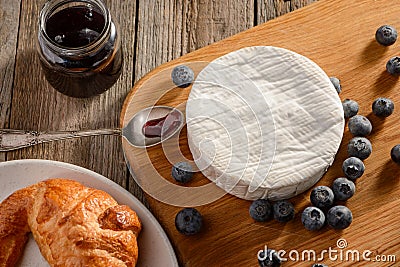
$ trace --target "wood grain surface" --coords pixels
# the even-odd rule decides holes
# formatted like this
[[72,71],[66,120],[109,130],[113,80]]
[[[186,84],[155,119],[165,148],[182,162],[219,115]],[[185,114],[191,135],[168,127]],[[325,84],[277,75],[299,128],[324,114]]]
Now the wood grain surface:
[[[228,196],[210,206],[206,205],[199,208],[205,215],[206,231],[198,236],[187,238],[177,234],[173,225],[173,219],[178,208],[169,207],[148,198],[153,212],[162,222],[172,240],[183,266],[256,266],[256,252],[265,245],[276,249],[321,250],[335,247],[339,237],[348,240],[348,249],[370,250],[376,255],[396,255],[397,262],[341,262],[325,261],[330,266],[400,266],[399,243],[400,233],[397,225],[399,216],[399,168],[389,160],[390,147],[400,142],[397,128],[399,109],[387,120],[380,120],[371,114],[371,102],[378,96],[392,97],[399,104],[398,80],[388,75],[384,69],[385,62],[392,56],[400,53],[398,44],[388,48],[377,46],[373,37],[376,28],[383,24],[392,24],[400,30],[399,6],[396,0],[368,0],[346,1],[323,0],[313,4],[314,0],[217,0],[105,0],[120,28],[125,59],[122,76],[115,86],[100,96],[89,99],[73,99],[60,94],[48,85],[39,66],[35,51],[38,13],[45,0],[0,0],[0,127],[33,130],[66,130],[119,127],[122,105],[135,82],[139,86],[147,79],[137,82],[149,71],[169,61],[162,69],[187,61],[210,59],[249,44],[248,38],[260,45],[274,45],[288,48],[309,57],[323,67],[328,74],[341,77],[343,89],[341,98],[352,98],[360,103],[360,113],[371,119],[375,130],[370,137],[373,144],[373,155],[365,161],[367,172],[357,183],[357,195],[347,203],[354,213],[354,224],[348,229],[340,232],[327,228],[320,232],[310,233],[302,228],[299,217],[302,209],[309,204],[308,199],[309,191],[293,200],[298,211],[294,222],[284,225],[272,221],[266,224],[253,223],[247,214],[249,203]],[[45,144],[8,153],[0,153],[0,161],[17,159],[36,158],[63,161],[91,169],[120,184],[146,204],[146,197],[126,168],[121,139],[115,136],[99,136]],[[346,128],[344,138],[335,163],[319,184],[329,185],[333,179],[342,175],[340,164],[347,156],[345,147],[351,137]],[[221,43],[214,43],[268,21],[269,23],[246,33],[246,38],[236,36]],[[170,164],[162,160],[156,169],[169,179]],[[311,262],[289,262],[282,266],[311,266]],[[197,173],[195,186],[207,182]],[[189,87],[175,101],[185,100]],[[153,162],[157,160],[157,152],[150,152]],[[183,131],[181,138],[181,147],[186,145]],[[308,8],[284,15],[310,4]],[[221,215],[228,211],[231,216],[227,219]],[[171,61],[192,52],[187,57]],[[199,49],[211,44],[206,50]],[[185,157],[191,154],[184,150]],[[169,100],[163,97],[160,102]]]
[[[360,104],[359,114],[366,116],[371,120],[374,129],[369,137],[373,146],[373,154],[365,160],[366,172],[356,183],[357,191],[354,197],[345,203],[353,212],[354,220],[350,228],[340,231],[328,227],[316,232],[306,231],[300,222],[301,210],[310,205],[309,196],[310,190],[292,199],[297,212],[294,220],[286,224],[270,221],[266,223],[255,223],[248,214],[249,202],[227,195],[215,202],[197,207],[204,217],[204,230],[196,236],[186,237],[177,232],[174,225],[175,214],[182,208],[163,203],[174,203],[185,192],[175,186],[170,175],[172,164],[168,160],[161,145],[146,150],[132,148],[124,141],[123,146],[137,180],[151,196],[148,200],[152,210],[165,228],[173,243],[183,266],[257,266],[257,252],[267,246],[276,250],[285,250],[288,261],[282,266],[311,266],[315,260],[308,258],[296,261],[289,258],[313,250],[317,253],[316,260],[323,250],[336,250],[337,259],[326,254],[322,262],[332,266],[399,266],[400,230],[397,225],[400,209],[399,167],[390,160],[390,149],[400,141],[397,127],[399,112],[396,108],[391,118],[379,119],[371,113],[371,105],[374,99],[381,96],[392,98],[397,106],[400,101],[398,91],[398,79],[385,72],[385,64],[389,58],[398,54],[398,44],[388,47],[379,46],[373,37],[379,25],[390,24],[400,28],[399,12],[400,7],[395,0],[372,1],[368,0],[352,1],[322,0],[303,9],[291,13],[239,34],[190,53],[156,68],[136,83],[126,100],[121,118],[123,126],[140,108],[158,104],[167,104],[175,106],[185,102],[191,87],[184,89],[174,88],[169,79],[171,68],[179,64],[191,65],[197,74],[203,67],[195,62],[208,62],[229,52],[251,45],[274,45],[292,50],[308,57],[322,67],[329,76],[336,76],[341,79],[343,90],[339,97],[354,99]],[[346,148],[351,136],[346,126],[342,143],[333,165],[317,185],[331,185],[334,179],[342,176],[341,163],[348,157]],[[179,148],[185,157],[191,160],[186,138],[186,133],[184,129],[179,138]],[[195,173],[195,180],[188,186],[194,188],[209,183],[200,173]],[[275,10],[281,12],[288,3],[278,1]],[[360,253],[360,260],[353,258],[346,259],[346,255],[356,252]],[[366,250],[371,251],[370,261],[363,260],[362,255]],[[337,240],[348,242],[344,249],[338,248]],[[167,196],[169,192],[170,197],[161,199],[160,195]],[[153,175],[160,175],[160,180]]]
[[[15,62],[17,43],[17,34],[19,25],[20,1],[8,0],[0,0],[0,19],[3,23],[0,24],[0,101],[0,127],[7,128],[9,123],[11,101],[12,97]],[[4,153],[0,153],[0,161],[6,161],[6,156]]]

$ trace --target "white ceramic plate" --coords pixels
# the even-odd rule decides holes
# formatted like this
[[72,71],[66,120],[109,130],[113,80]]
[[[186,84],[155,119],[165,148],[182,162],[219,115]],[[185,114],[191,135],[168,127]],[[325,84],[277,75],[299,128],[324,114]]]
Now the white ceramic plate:
[[[159,223],[146,207],[137,199],[127,191],[115,183],[101,175],[81,167],[61,162],[42,160],[19,160],[0,163],[0,202],[16,190],[49,178],[68,178],[78,181],[87,186],[99,189],[108,193],[112,196],[121,204],[126,204],[136,211],[142,223],[143,228],[138,240],[139,252],[139,260],[137,266],[142,267],[167,266],[178,266],[177,260],[172,247],[165,233]],[[22,259],[19,266],[27,267],[38,266],[49,266],[42,256],[34,239],[31,237],[26,245]]]

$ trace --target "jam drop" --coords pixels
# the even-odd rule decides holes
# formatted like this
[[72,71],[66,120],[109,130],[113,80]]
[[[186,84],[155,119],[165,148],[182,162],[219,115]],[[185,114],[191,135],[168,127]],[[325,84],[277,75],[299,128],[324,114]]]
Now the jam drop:
[[145,137],[150,138],[163,137],[167,137],[171,134],[174,133],[177,128],[180,127],[181,121],[181,117],[180,113],[176,111],[172,111],[172,112],[163,117],[155,119],[150,120],[145,123],[142,128],[142,132]]

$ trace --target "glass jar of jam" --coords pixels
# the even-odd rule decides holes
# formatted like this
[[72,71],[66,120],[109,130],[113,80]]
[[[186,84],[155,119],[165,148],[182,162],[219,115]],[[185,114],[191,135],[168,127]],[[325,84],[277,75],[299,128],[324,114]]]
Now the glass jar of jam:
[[110,13],[102,0],[82,0],[78,1],[64,0],[49,0],[44,5],[40,13],[38,37],[38,52],[41,64],[47,81],[58,91],[69,96],[83,98],[101,94],[107,90],[116,82],[120,75],[123,61],[119,35],[116,26],[112,20]]

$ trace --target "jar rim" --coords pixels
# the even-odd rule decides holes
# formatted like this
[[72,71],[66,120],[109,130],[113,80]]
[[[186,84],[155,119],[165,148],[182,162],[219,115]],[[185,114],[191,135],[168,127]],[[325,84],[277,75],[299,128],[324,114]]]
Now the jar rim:
[[[92,51],[103,43],[107,37],[107,33],[110,31],[111,25],[111,16],[109,11],[102,0],[48,0],[43,6],[40,12],[39,19],[39,33],[47,40],[48,44],[52,50],[59,51],[62,53],[70,55],[82,55]],[[103,28],[98,37],[94,41],[87,44],[83,46],[75,47],[71,47],[63,46],[56,42],[47,34],[46,27],[46,23],[48,18],[53,15],[56,10],[64,5],[68,4],[73,2],[77,2],[89,4],[94,5],[99,9],[104,17],[104,24]]]

